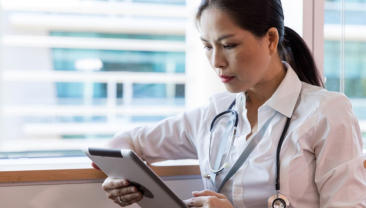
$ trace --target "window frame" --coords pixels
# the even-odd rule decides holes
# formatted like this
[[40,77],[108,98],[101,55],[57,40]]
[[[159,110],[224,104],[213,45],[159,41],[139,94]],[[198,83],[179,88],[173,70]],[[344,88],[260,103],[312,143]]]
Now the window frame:
[[[0,160],[0,187],[11,185],[30,183],[37,183],[52,182],[52,183],[56,182],[68,181],[77,183],[80,181],[103,181],[107,176],[99,170],[91,168],[91,165],[87,158],[76,157],[74,158],[56,158],[50,159],[46,158],[36,159],[16,159]],[[195,177],[200,175],[199,167],[195,161],[186,160],[178,164],[172,161],[169,162],[149,164],[150,168],[158,175],[162,177],[167,177],[176,176],[183,177],[190,176]],[[57,167],[50,168],[50,164],[57,165]],[[19,168],[21,167],[26,167],[23,169]]]
[[315,60],[319,71],[322,76],[323,76],[324,69],[323,64],[324,66],[324,14],[325,0],[304,0],[303,3],[304,12],[303,15],[303,37],[309,48],[313,54]]

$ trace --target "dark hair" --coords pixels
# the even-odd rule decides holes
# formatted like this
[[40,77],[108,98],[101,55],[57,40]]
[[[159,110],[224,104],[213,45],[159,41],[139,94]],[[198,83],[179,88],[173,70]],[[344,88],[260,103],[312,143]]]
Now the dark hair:
[[296,32],[289,28],[284,26],[284,18],[281,0],[202,0],[197,12],[196,17],[198,23],[204,10],[211,7],[219,9],[226,12],[242,28],[251,32],[258,37],[263,37],[271,27],[277,28],[279,35],[279,42],[278,49],[281,59],[288,62],[297,74],[301,81],[314,85],[324,87],[323,82],[316,66],[315,62],[309,49],[304,41]]

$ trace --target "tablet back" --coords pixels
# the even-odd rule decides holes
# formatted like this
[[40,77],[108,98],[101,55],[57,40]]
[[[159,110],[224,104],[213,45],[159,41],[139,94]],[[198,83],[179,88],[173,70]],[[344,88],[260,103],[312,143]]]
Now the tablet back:
[[138,204],[143,208],[181,208],[186,207],[182,200],[178,198],[176,194],[168,188],[162,180],[131,150],[124,149],[120,150],[114,149],[110,149],[90,148],[85,152],[88,156],[104,173],[113,178],[121,178],[129,180],[133,184],[143,193],[143,199]]

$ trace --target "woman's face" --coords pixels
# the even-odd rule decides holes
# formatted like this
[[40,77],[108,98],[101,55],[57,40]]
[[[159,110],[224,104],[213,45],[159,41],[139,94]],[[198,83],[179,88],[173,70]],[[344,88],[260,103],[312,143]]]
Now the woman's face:
[[262,37],[258,37],[246,30],[238,26],[227,13],[215,8],[207,8],[202,14],[199,22],[200,28],[201,38],[206,51],[206,54],[210,64],[230,92],[240,92],[255,88],[271,79],[270,63],[273,53],[270,49],[271,42],[267,35]]

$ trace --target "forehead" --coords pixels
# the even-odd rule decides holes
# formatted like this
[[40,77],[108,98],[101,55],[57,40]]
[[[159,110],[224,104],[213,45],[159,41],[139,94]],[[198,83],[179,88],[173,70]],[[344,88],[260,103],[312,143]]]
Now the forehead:
[[242,33],[244,30],[236,24],[228,13],[222,10],[213,7],[209,8],[208,8],[203,11],[199,22],[199,29],[202,37],[206,39],[206,38],[210,39],[211,38],[216,38],[219,36],[230,33],[230,34],[234,34],[238,35]]

